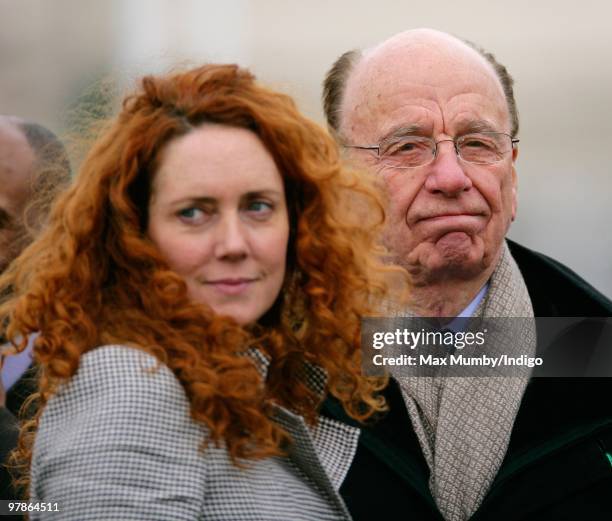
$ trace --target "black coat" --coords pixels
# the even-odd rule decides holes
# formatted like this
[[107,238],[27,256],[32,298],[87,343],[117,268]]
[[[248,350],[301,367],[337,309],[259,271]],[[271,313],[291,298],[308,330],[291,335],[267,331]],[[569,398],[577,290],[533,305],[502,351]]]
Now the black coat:
[[[0,407],[0,462],[5,463],[9,454],[16,446],[19,430],[16,418],[6,407]],[[0,470],[0,499],[16,499],[10,485],[10,477],[6,468],[2,467]]]
[[[17,420],[17,416],[24,401],[28,396],[36,390],[35,367],[30,367],[12,387],[7,393],[6,402],[6,407],[0,407],[0,462],[5,463],[10,452],[16,447],[19,430],[19,425]],[[8,470],[2,465],[0,468],[0,499],[13,499],[24,500],[24,492],[13,488],[12,477]],[[26,518],[21,515],[14,515],[12,516],[5,516],[1,519],[8,521],[20,521]]]
[[[564,521],[612,520],[612,378],[532,378],[527,387],[514,425],[505,459],[485,499],[471,519],[475,521]],[[413,521],[442,520],[428,487],[429,471],[396,382],[392,381],[385,392],[390,410],[383,418],[362,429],[356,457],[340,490],[355,521],[406,519]],[[612,302],[569,269],[551,258],[508,241],[511,252],[525,280],[536,316],[599,317],[612,316]],[[323,413],[345,422],[356,424],[345,415],[337,400],[329,399],[323,405]]]

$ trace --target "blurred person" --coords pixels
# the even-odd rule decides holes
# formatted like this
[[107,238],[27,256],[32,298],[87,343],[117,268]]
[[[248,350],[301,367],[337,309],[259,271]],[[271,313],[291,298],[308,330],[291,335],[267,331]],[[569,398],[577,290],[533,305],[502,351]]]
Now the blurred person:
[[349,417],[362,422],[385,407],[377,392],[385,382],[360,375],[359,318],[382,304],[390,268],[378,264],[382,248],[375,243],[385,216],[375,188],[340,163],[336,144],[324,131],[299,114],[290,98],[261,87],[248,72],[232,65],[209,65],[184,72],[142,79],[139,90],[125,99],[121,111],[94,144],[73,184],[54,207],[46,230],[0,279],[0,288],[13,287],[13,297],[0,307],[9,340],[38,331],[33,353],[40,368],[40,413],[24,430],[18,459],[31,467],[29,483],[31,501],[57,504],[60,513],[33,512],[32,518],[91,519],[262,519],[295,520],[351,519],[337,491],[356,449],[359,429],[317,415],[323,396],[332,394]]
[[[560,262],[504,238],[517,212],[518,115],[511,76],[493,55],[468,42],[435,30],[421,29],[400,33],[366,51],[348,51],[335,62],[324,81],[324,103],[328,124],[352,160],[374,173],[385,185],[389,200],[384,238],[395,262],[409,272],[412,285],[408,307],[395,309],[396,314],[431,317],[610,317],[612,302]],[[611,519],[612,507],[607,497],[612,485],[612,405],[600,402],[612,389],[608,379],[449,378],[391,380],[386,396],[392,410],[383,423],[372,429],[364,429],[356,457],[341,490],[354,519],[386,518],[401,510],[412,519]],[[576,335],[568,346],[588,360],[596,343]],[[338,420],[344,417],[337,407],[329,413]]]
[[[70,180],[70,166],[66,150],[55,134],[41,125],[14,116],[0,115],[0,273],[14,260],[31,241],[45,219],[50,202],[55,196]],[[0,462],[5,463],[7,454],[15,447],[18,430],[16,417],[25,399],[35,391],[31,361],[31,340],[24,351],[14,356],[3,356],[0,383],[0,415],[2,419]],[[11,488],[9,475],[4,466],[0,469],[0,499],[15,499],[18,493]],[[4,355],[11,350],[7,345],[1,347]]]

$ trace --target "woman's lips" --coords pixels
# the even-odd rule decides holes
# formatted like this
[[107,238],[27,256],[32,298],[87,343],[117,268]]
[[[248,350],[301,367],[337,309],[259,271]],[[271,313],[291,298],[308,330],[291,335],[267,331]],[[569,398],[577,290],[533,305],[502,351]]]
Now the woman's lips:
[[238,295],[248,290],[257,279],[255,278],[229,278],[223,279],[208,280],[204,281],[204,284],[225,295]]

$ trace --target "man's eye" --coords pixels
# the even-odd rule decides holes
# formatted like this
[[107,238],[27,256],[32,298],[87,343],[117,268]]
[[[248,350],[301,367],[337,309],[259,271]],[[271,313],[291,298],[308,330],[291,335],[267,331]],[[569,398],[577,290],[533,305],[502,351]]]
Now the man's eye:
[[419,154],[428,151],[428,144],[423,141],[415,140],[406,140],[404,141],[399,141],[393,144],[389,147],[385,153],[388,156],[413,154],[417,153]]
[[494,148],[493,143],[482,140],[476,139],[471,139],[466,141],[461,145],[465,147],[476,148],[480,148],[489,149]]
[[415,144],[416,143],[405,142],[407,143],[402,143],[397,145],[396,150],[396,152],[409,152],[414,150],[417,148]]

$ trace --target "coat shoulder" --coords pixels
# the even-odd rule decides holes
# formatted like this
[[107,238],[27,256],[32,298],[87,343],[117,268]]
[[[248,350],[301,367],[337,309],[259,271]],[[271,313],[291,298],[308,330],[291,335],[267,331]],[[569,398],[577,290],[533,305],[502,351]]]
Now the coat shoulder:
[[206,493],[207,475],[211,468],[211,458],[199,450],[205,439],[205,429],[191,419],[189,402],[181,385],[170,369],[148,354],[126,346],[101,346],[83,355],[76,374],[50,398],[42,412],[33,450],[30,488],[33,501],[57,501],[69,506],[62,516],[66,520],[101,519],[194,519],[200,514]]
[[534,309],[535,316],[566,316],[603,317],[612,316],[612,301],[564,264],[546,255],[525,247],[513,241],[507,240],[510,251],[518,266],[525,281]]

